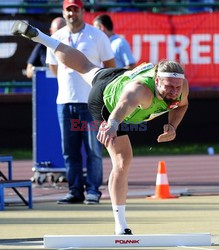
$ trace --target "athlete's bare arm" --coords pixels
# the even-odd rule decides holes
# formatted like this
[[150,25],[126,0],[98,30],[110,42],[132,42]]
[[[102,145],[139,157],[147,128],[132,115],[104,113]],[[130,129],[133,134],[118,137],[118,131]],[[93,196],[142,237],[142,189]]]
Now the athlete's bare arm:
[[168,124],[165,124],[163,129],[164,131],[164,133],[160,135],[159,136],[157,140],[159,142],[165,142],[174,140],[176,136],[176,130],[178,126],[182,120],[187,110],[188,106],[188,97],[189,89],[187,80],[185,79],[184,81],[182,93],[182,99],[180,103],[179,104],[178,108],[174,109],[168,113]]
[[145,109],[147,108],[151,105],[152,97],[153,99],[153,94],[151,90],[140,82],[136,81],[138,82],[131,82],[125,87],[123,92],[120,98],[118,103],[113,111],[109,117],[109,119],[119,120],[121,122],[129,115],[139,106],[143,106],[141,107]]
[[111,126],[114,121],[115,121],[119,124],[139,106],[140,106],[144,108],[150,107],[153,96],[153,94],[151,90],[140,82],[136,81],[137,82],[131,82],[125,87],[123,92],[115,108],[111,114],[108,119],[108,126],[104,128],[99,127],[101,128],[100,129],[97,136],[98,140],[102,143],[107,147],[110,141],[115,139],[117,135],[115,127]]

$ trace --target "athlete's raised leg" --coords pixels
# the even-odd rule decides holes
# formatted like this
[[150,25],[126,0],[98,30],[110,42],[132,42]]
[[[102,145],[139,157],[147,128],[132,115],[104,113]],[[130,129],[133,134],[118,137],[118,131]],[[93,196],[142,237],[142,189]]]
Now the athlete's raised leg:
[[90,62],[85,55],[78,50],[71,47],[45,34],[38,29],[22,21],[15,21],[12,27],[11,32],[11,33],[15,35],[19,35],[32,40],[32,41],[40,43],[51,49],[53,49],[57,58],[64,64],[68,67],[73,69],[84,75],[85,78],[91,85],[92,77],[96,72],[99,68],[99,67]]

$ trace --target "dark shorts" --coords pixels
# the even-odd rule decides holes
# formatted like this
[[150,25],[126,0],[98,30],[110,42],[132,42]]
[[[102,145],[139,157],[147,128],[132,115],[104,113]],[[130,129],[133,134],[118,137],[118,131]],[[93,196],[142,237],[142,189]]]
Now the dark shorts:
[[[92,87],[88,100],[88,107],[94,120],[98,123],[102,121],[107,121],[110,114],[106,107],[105,106],[103,99],[103,93],[106,86],[110,83],[117,77],[127,70],[122,68],[117,69],[113,68],[108,68],[106,69],[100,69],[97,73],[92,82]],[[125,131],[123,123],[121,123],[117,132],[118,137],[119,136],[127,134],[127,131]]]
[[100,69],[97,73],[92,82],[92,87],[88,100],[88,107],[93,117],[96,121],[107,121],[110,114],[108,110],[106,108],[104,104],[103,98],[103,94],[104,90],[108,84],[112,82],[115,78],[122,74],[122,73],[127,70],[125,69],[106,68],[108,69]]

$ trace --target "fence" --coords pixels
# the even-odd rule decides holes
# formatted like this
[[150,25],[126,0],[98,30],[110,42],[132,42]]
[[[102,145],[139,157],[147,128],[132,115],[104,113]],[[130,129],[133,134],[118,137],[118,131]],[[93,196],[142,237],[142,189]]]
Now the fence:
[[[154,1],[132,0],[123,1],[111,0],[107,0],[103,1],[99,0],[88,0],[84,1],[84,5],[85,9],[93,12],[98,11],[146,11],[157,13],[165,12],[166,13],[188,13],[200,11],[213,11],[218,10],[219,6],[219,1],[191,1],[187,0],[175,1]],[[61,13],[63,0],[9,0],[5,2],[0,2],[0,11],[4,12],[5,8],[10,13],[10,9],[17,13],[26,13],[31,12],[32,14],[41,12],[46,13]]]

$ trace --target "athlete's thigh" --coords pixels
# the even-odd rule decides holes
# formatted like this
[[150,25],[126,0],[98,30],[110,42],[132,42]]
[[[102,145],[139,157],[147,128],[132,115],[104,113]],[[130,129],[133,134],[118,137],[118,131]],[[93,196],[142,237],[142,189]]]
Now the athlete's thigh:
[[122,136],[118,136],[114,144],[110,143],[107,149],[109,153],[113,164],[117,165],[118,163],[119,162],[125,165],[129,165],[130,164],[133,157],[133,153],[131,144],[128,135],[124,135]]

